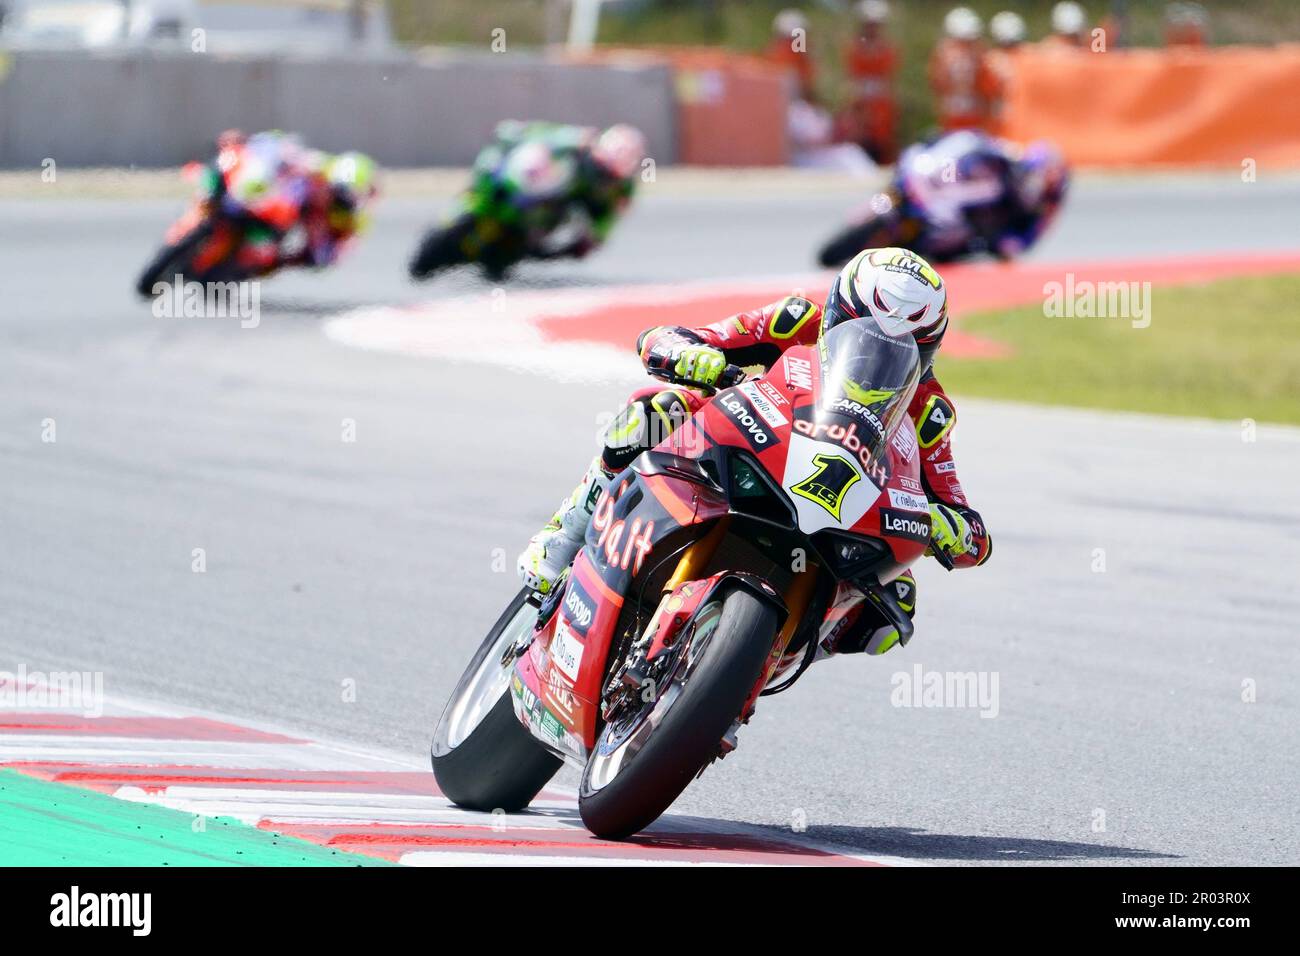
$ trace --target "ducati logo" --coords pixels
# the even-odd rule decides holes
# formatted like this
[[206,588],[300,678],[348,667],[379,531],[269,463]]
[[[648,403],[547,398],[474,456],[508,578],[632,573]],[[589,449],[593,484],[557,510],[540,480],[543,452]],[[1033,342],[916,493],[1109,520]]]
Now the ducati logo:
[[861,476],[847,457],[836,455],[816,454],[811,461],[819,467],[812,475],[790,488],[793,493],[814,502],[826,510],[837,522],[841,521],[841,508],[847,491],[857,482],[861,480]]

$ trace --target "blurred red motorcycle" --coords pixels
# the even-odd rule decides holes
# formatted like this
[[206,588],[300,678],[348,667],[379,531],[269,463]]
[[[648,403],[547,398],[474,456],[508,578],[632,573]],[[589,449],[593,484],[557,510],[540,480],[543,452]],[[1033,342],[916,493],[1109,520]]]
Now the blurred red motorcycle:
[[155,295],[159,284],[175,282],[177,276],[194,282],[240,281],[270,274],[306,242],[300,222],[304,190],[300,182],[277,175],[272,162],[239,144],[222,147],[214,164],[189,163],[183,168],[183,175],[197,186],[191,205],[166,233],[164,244],[140,275],[136,290],[143,297]]

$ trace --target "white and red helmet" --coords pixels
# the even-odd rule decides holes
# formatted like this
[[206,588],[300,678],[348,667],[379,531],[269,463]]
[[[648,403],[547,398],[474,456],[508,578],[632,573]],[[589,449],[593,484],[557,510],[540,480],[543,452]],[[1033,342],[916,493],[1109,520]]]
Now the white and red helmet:
[[859,22],[871,24],[882,24],[890,20],[890,10],[887,0],[860,0],[855,9]]
[[638,173],[646,151],[646,142],[642,133],[635,127],[628,124],[616,124],[603,131],[592,148],[592,157],[596,163],[620,179],[631,179]]
[[800,9],[792,8],[782,9],[774,18],[772,25],[773,36],[788,39],[793,37],[796,31],[802,30],[806,33],[808,26],[807,18]]
[[845,321],[858,320],[873,321],[889,336],[911,335],[917,343],[922,359],[922,371],[927,371],[940,344],[948,322],[946,287],[938,272],[922,257],[904,248],[891,247],[864,250],[845,265],[833,282],[825,305],[822,322],[823,333]]
[[949,10],[944,18],[943,25],[944,33],[950,38],[962,41],[972,41],[977,40],[983,35],[983,22],[980,16],[973,10],[968,7],[960,6]]
[[995,44],[1001,47],[1012,47],[1024,42],[1026,35],[1026,27],[1024,19],[1017,13],[1012,11],[1002,11],[994,15],[989,22],[989,28],[990,34]]
[[1051,12],[1051,27],[1053,32],[1058,35],[1074,37],[1081,36],[1087,29],[1087,14],[1081,5],[1073,0],[1062,0],[1054,5]]

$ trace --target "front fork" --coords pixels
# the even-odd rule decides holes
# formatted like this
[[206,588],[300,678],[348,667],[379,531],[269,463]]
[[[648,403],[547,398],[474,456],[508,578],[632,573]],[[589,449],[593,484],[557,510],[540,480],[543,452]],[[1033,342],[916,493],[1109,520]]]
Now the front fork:
[[[615,669],[602,694],[602,714],[607,721],[618,708],[622,696],[645,686],[653,662],[672,647],[699,605],[699,594],[687,605],[691,596],[683,586],[701,578],[727,532],[731,516],[723,514],[706,534],[688,544],[679,558],[673,573],[663,585],[659,602],[645,627],[629,649],[625,662]],[[670,615],[677,620],[664,621]]]

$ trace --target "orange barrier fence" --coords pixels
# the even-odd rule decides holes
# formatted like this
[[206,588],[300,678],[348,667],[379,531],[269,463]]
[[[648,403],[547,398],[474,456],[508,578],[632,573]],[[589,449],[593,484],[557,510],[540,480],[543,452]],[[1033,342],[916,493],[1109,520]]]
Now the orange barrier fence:
[[1260,165],[1300,165],[1300,44],[1267,47],[1225,47],[1205,49],[1127,50],[1096,53],[1027,47],[1017,52],[1002,133],[1014,140],[1046,138],[1058,143],[1073,163],[1086,166],[1197,165],[1240,166],[1249,159]]
[[761,58],[710,48],[668,47],[601,48],[579,59],[607,61],[625,58],[666,63],[674,70],[678,143],[677,162],[706,166],[779,166],[788,163],[789,155],[786,127],[792,77]]

